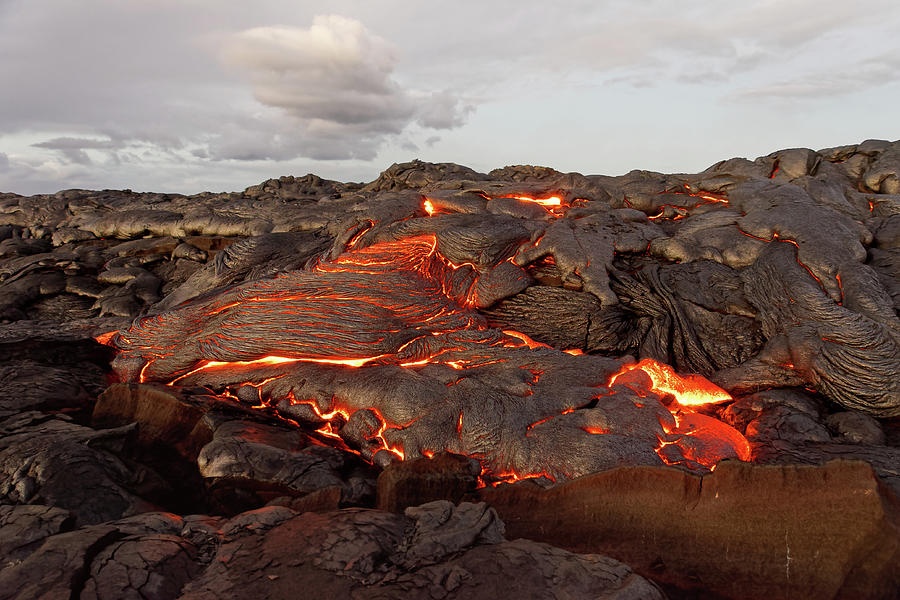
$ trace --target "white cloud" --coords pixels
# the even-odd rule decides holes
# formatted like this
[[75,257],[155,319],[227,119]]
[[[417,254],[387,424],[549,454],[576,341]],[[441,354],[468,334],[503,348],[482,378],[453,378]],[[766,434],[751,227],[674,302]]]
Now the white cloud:
[[464,125],[469,114],[474,111],[474,107],[466,104],[457,96],[447,91],[432,93],[430,97],[424,98],[418,116],[418,123],[425,127],[435,129],[452,129]]
[[245,73],[251,83],[254,98],[264,105],[278,109],[288,118],[279,124],[272,119],[256,124],[262,131],[255,141],[243,139],[237,132],[212,144],[212,155],[218,158],[280,158],[305,156],[322,160],[348,158],[372,159],[388,137],[398,135],[413,122],[434,129],[447,129],[462,126],[472,108],[450,91],[425,94],[402,87],[392,76],[397,61],[396,50],[391,44],[366,29],[359,21],[335,15],[316,16],[309,28],[287,27],[258,27],[239,32],[228,39],[223,54],[225,61]]

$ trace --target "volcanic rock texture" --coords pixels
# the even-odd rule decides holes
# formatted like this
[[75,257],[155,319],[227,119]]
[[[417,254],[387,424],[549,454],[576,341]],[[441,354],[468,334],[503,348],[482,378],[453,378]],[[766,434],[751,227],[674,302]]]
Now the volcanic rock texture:
[[[691,547],[708,544],[718,563],[666,541],[668,549],[572,540],[580,521],[598,518],[565,508],[550,536],[533,514],[592,502],[591,485],[652,515],[663,491],[629,494],[631,479],[669,490],[673,468],[687,491],[725,459],[750,461],[748,476],[720,477],[717,491],[744,497],[766,480],[819,495],[833,481],[835,501],[813,511],[819,524],[864,486],[871,508],[854,514],[882,536],[895,532],[900,470],[900,143],[873,140],[841,148],[783,150],[755,160],[725,160],[698,174],[631,173],[618,177],[566,174],[536,166],[505,167],[486,174],[453,164],[407,163],[393,166],[368,185],[283,176],[234,194],[179,195],[77,190],[30,197],[0,193],[0,548],[0,597],[283,598],[302,586],[326,597],[495,597],[497,589],[535,596],[661,598],[656,586],[610,558],[505,538],[494,509],[460,500],[495,502],[513,532],[580,552],[607,552],[670,589],[706,590],[727,597],[797,597],[804,589],[826,597],[887,597],[900,591],[890,538],[866,537],[856,545],[835,543],[827,529],[798,524],[798,507],[748,545],[729,538],[728,513],[707,510],[708,527],[691,527]],[[656,525],[628,515],[616,539],[649,539]],[[792,540],[786,579],[782,562],[760,548]],[[816,573],[813,552],[830,543],[828,579]],[[736,519],[767,519],[762,502],[741,507]],[[713,502],[701,490],[665,502]]]

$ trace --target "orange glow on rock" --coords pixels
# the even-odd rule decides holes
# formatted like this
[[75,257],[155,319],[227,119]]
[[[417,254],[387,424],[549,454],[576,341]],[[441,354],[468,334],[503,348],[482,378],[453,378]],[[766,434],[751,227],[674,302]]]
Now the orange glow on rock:
[[550,196],[541,198],[521,195],[510,195],[508,196],[500,196],[497,198],[512,198],[521,201],[539,205],[547,210],[554,217],[561,217],[569,207],[560,196]]
[[712,469],[722,458],[735,458],[748,462],[751,458],[751,449],[748,441],[739,431],[718,419],[702,414],[682,411],[675,414],[678,427],[668,433],[678,436],[673,443],[681,448],[685,458]]
[[659,362],[652,359],[644,359],[637,363],[626,365],[610,379],[610,386],[614,385],[619,378],[630,371],[641,370],[649,376],[652,382],[652,391],[663,394],[672,394],[680,406],[696,406],[717,403],[731,400],[732,396],[722,389],[700,375],[694,374],[683,376],[677,374],[671,366]]
[[102,345],[109,345],[110,339],[119,332],[116,330],[99,335],[94,338],[96,342]]
[[599,427],[584,427],[583,430],[587,433],[600,435],[609,433],[609,431]]
[[696,206],[699,206],[704,204],[717,203],[729,203],[726,197],[718,195],[714,195],[708,192],[705,193],[701,192],[692,192],[690,186],[686,185],[682,185],[685,191],[681,192],[671,192],[676,195],[681,195],[700,198],[707,201]]
[[435,213],[435,207],[430,199],[426,199],[423,203],[423,207],[426,212],[429,216],[433,216]]
[[347,244],[347,248],[350,249],[354,248],[357,243],[374,225],[370,221],[370,224],[366,227],[362,228],[351,238]]
[[[501,484],[506,483],[514,483],[526,479],[533,479],[543,477],[555,482],[556,481],[554,477],[548,473],[541,472],[539,473],[517,473],[513,471],[507,471],[503,472],[496,472],[490,473],[490,477],[492,480],[490,484],[492,487],[496,487]],[[483,487],[483,480],[482,483],[479,487]],[[482,472],[482,476],[486,475]]]

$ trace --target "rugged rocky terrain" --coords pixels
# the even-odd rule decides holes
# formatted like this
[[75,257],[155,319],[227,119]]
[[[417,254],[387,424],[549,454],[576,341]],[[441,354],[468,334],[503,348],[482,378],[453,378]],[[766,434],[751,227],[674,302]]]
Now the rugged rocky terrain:
[[193,195],[76,190],[29,197],[0,193],[0,598],[287,598],[301,591],[326,597],[492,598],[503,592],[528,597],[680,598],[699,593],[724,598],[892,598],[900,591],[900,144],[873,140],[840,148],[783,150],[754,160],[730,159],[694,175],[635,171],[619,177],[561,173],[544,167],[507,167],[484,174],[453,164],[395,164],[368,185],[283,176],[237,193]]

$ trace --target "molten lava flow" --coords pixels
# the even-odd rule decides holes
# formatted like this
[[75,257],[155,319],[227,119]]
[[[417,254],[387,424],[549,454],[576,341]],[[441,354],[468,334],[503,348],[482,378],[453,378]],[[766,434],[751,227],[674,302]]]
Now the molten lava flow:
[[[668,464],[678,464],[685,459],[712,469],[718,461],[724,458],[737,458],[745,461],[750,460],[750,449],[748,441],[739,431],[715,418],[693,412],[695,407],[727,401],[733,399],[728,393],[701,376],[694,374],[683,376],[676,374],[670,366],[648,358],[637,363],[626,365],[610,379],[610,386],[624,379],[627,373],[641,372],[647,375],[652,383],[651,391],[661,394],[670,394],[674,396],[677,404],[670,408],[677,424],[675,428],[665,428],[671,439],[661,441],[656,453]],[[679,449],[673,455],[673,447]]]
[[712,469],[722,458],[736,458],[740,460],[750,460],[750,444],[738,430],[712,417],[693,412],[695,407],[731,400],[730,394],[700,375],[678,375],[670,366],[651,359],[645,359],[637,363],[626,365],[609,380],[610,386],[625,378],[627,373],[641,372],[647,375],[652,383],[651,390],[659,394],[670,394],[675,397],[676,404],[669,409],[675,419],[676,426],[672,428],[661,423],[669,438],[661,441],[656,453],[668,464],[679,464],[685,459]]
[[398,425],[389,423],[380,412],[375,409],[366,409],[374,419],[365,435],[365,440],[359,440],[359,449],[352,448],[346,445],[346,439],[340,435],[341,428],[349,422],[358,409],[341,406],[336,406],[327,412],[322,412],[315,400],[297,400],[291,392],[288,399],[292,406],[302,405],[308,407],[312,414],[324,423],[314,431],[327,438],[334,440],[342,448],[370,460],[379,452],[386,451],[402,461],[405,457],[402,449],[393,447],[384,439],[383,434],[386,429],[399,427]]
[[659,207],[661,211],[656,215],[647,217],[651,220],[655,220],[658,219],[663,218],[666,213],[666,208],[668,207],[674,209],[675,216],[671,218],[672,221],[679,220],[683,219],[688,213],[687,209],[668,204],[666,204]]
[[652,359],[645,359],[637,363],[626,365],[611,378],[609,386],[613,385],[625,374],[635,370],[643,371],[649,376],[652,382],[652,391],[662,394],[670,394],[674,396],[678,404],[682,406],[697,406],[724,402],[732,399],[731,395],[701,376],[694,374],[683,376],[676,374],[671,366],[661,363]]
[[[673,444],[678,446],[685,458],[711,469],[723,458],[733,457],[743,461],[749,461],[751,457],[750,445],[746,438],[734,428],[710,416],[686,411],[677,411],[674,415],[678,426],[667,433],[677,437]],[[661,456],[665,460],[662,452]]]
[[370,357],[351,359],[307,358],[309,357],[295,358],[269,356],[248,361],[233,361],[229,362],[217,361],[202,361],[199,366],[169,382],[168,385],[173,385],[179,381],[196,373],[209,370],[232,370],[243,367],[263,367],[298,362],[307,362],[325,364],[342,365],[357,368],[385,357],[386,354]]
[[552,196],[544,198],[537,198],[525,196],[511,196],[511,197],[521,201],[527,202],[539,205],[545,208],[555,217],[561,217],[569,207],[563,201],[561,197],[557,196]]
[[359,231],[347,242],[346,247],[348,250],[353,249],[361,238],[369,231],[374,227],[375,223],[370,220],[368,225],[359,229]]
[[[698,375],[679,376],[669,366],[649,360],[626,366],[605,381],[617,364],[573,350],[560,352],[517,331],[490,329],[485,317],[474,309],[473,294],[481,276],[474,264],[454,264],[439,253],[436,234],[422,235],[359,247],[365,228],[355,234],[342,255],[309,268],[235,286],[191,300],[170,311],[136,320],[128,330],[97,338],[121,350],[113,366],[124,380],[159,381],[174,385],[210,387],[225,397],[274,411],[289,422],[310,424],[320,440],[350,450],[381,466],[388,459],[447,451],[477,457],[495,481],[544,476],[552,480],[580,475],[629,460],[654,462],[658,456],[668,463],[714,465],[721,457],[748,457],[739,433],[711,418],[691,414],[688,407],[728,400],[731,396]],[[673,394],[678,402],[672,416],[654,394]],[[563,208],[561,199],[544,199],[549,207]]]

